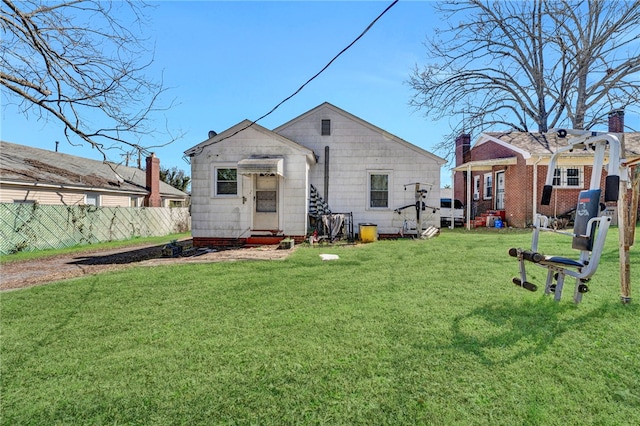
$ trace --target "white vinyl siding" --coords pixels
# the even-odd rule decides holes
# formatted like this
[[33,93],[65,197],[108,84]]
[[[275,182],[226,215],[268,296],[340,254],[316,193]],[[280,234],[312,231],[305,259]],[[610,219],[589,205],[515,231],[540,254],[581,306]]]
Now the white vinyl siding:
[[[441,160],[421,149],[327,105],[309,112],[274,130],[277,135],[253,126],[229,138],[206,146],[201,153],[192,157],[192,230],[194,237],[244,238],[251,235],[256,202],[252,175],[238,175],[238,196],[213,197],[216,185],[212,173],[214,167],[235,167],[239,161],[254,156],[278,156],[284,158],[284,173],[278,192],[279,225],[284,235],[304,235],[308,230],[309,185],[313,184],[334,213],[353,213],[353,223],[376,223],[380,234],[397,234],[403,227],[403,216],[392,212],[397,208],[415,204],[415,183],[420,182],[429,192],[424,200],[426,206],[439,206]],[[375,189],[374,200],[386,200],[386,207],[371,207],[370,174],[388,175],[387,189]],[[427,209],[422,216],[428,225],[439,226],[439,212]],[[321,126],[322,120],[330,120],[330,136],[322,136]],[[231,134],[246,123],[241,123],[236,127],[226,130]],[[406,210],[408,216],[415,217],[414,208]],[[310,156],[311,151],[316,156],[316,162]]]
[[[243,238],[249,236],[254,228],[253,217],[256,208],[255,175],[237,173],[237,195],[216,195],[216,168],[237,169],[238,162],[252,156],[283,157],[284,178],[279,178],[279,189],[276,208],[279,215],[279,229],[286,235],[305,235],[308,227],[308,218],[307,214],[308,202],[309,181],[307,177],[309,156],[311,152],[302,147],[298,147],[274,134],[264,132],[259,126],[248,128],[233,137],[207,147],[202,153],[191,158],[192,164],[192,197],[191,201],[192,223],[192,234],[196,237]],[[319,119],[315,123],[315,133],[319,137]]]
[[34,201],[39,204],[46,205],[73,205],[82,204],[84,201],[84,193],[76,193],[57,191],[34,190],[30,188],[20,189],[7,188],[3,186],[0,191],[0,202],[5,203],[11,203],[17,200],[30,201]]
[[[340,113],[328,106],[319,109],[290,125],[276,129],[281,134],[313,150],[319,161],[309,169],[309,182],[315,186],[324,198],[325,162],[328,162],[329,178],[328,197],[326,201],[333,212],[351,212],[353,216],[353,223],[376,223],[379,234],[396,234],[402,230],[404,216],[395,213],[389,214],[394,209],[415,203],[414,183],[433,184],[432,187],[422,186],[430,190],[423,202],[428,206],[439,206],[441,164],[418,148]],[[389,174],[388,207],[370,208],[370,173],[379,174]],[[428,210],[423,215],[426,224],[436,226],[440,225],[439,210]],[[331,137],[321,136],[317,131],[321,119],[331,119]],[[330,150],[328,161],[325,154],[327,145]],[[407,215],[415,216],[411,209],[406,209]]]

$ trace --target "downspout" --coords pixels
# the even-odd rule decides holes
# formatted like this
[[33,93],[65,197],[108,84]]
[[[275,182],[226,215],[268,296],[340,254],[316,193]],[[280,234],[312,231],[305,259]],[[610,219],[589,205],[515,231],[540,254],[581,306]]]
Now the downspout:
[[330,150],[329,146],[325,146],[325,150],[324,173],[324,200],[327,204],[328,206],[329,200],[329,154]]
[[533,200],[532,198],[533,204],[533,214],[532,223],[535,223],[535,221],[537,214],[537,189],[538,169],[538,165],[542,160],[542,156],[539,156],[537,160],[537,161],[534,162],[533,167]]

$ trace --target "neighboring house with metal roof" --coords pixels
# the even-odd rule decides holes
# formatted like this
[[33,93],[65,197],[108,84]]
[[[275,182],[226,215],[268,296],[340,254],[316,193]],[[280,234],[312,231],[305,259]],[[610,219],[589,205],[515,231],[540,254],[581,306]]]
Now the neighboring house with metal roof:
[[312,231],[310,217],[315,214],[315,201],[321,198],[332,212],[348,214],[352,224],[375,224],[380,236],[399,236],[406,228],[406,222],[396,209],[410,205],[416,215],[416,183],[423,185],[424,225],[440,226],[438,209],[426,209],[427,205],[439,207],[440,170],[445,160],[343,110],[326,102],[272,130],[246,120],[218,134],[210,132],[209,138],[185,152],[191,159],[192,175],[192,229],[194,245],[242,244],[259,235],[288,236],[300,241]]
[[[557,217],[575,208],[579,192],[589,186],[594,156],[588,152],[574,152],[561,158],[555,173],[553,198],[548,206],[541,205],[540,201],[550,158],[557,149],[567,144],[567,139],[558,137],[555,133],[546,134],[518,132],[488,132],[480,135],[472,148],[470,135],[460,135],[456,141],[456,165],[453,178],[455,197],[463,201],[467,207],[469,220],[492,214],[502,216],[509,226],[525,227],[533,223],[534,216],[539,213],[552,217]],[[624,115],[622,111],[615,111],[610,115],[608,131],[624,139],[627,159],[640,157],[640,133],[624,133]],[[474,225],[484,226],[480,218]],[[602,180],[607,176],[604,172]]]
[[186,206],[189,195],[159,180],[160,160],[153,155],[147,158],[147,171],[117,164],[98,161],[72,155],[6,142],[0,140],[0,203],[37,203],[45,205],[92,205],[106,207],[140,207],[144,206],[161,207]]

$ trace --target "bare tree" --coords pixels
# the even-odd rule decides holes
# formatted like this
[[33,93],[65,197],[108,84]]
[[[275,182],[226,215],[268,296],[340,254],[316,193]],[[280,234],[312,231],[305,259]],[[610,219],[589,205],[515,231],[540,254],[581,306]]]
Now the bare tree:
[[79,140],[99,150],[106,160],[106,150],[114,147],[126,150],[145,150],[139,144],[139,139],[157,132],[148,125],[152,114],[162,109],[158,104],[160,95],[165,91],[161,82],[155,82],[144,74],[154,58],[142,34],[145,25],[144,4],[138,1],[69,0],[60,2],[51,2],[44,0],[27,0],[23,1],[3,0],[0,4],[0,21],[2,29],[0,80],[5,101],[15,103],[21,112],[29,117],[62,122],[67,140],[71,143]]
[[474,133],[491,129],[546,132],[551,128],[565,126],[577,129],[588,129],[605,121],[608,112],[615,108],[636,107],[640,100],[640,46],[640,1],[581,1],[559,0],[498,1],[465,0],[438,2],[435,7],[448,24],[446,29],[437,31],[425,44],[432,62],[422,68],[415,67],[408,82],[415,92],[410,104],[435,120],[450,117],[459,120],[451,123],[452,133],[436,147],[451,156],[454,137],[461,132]]

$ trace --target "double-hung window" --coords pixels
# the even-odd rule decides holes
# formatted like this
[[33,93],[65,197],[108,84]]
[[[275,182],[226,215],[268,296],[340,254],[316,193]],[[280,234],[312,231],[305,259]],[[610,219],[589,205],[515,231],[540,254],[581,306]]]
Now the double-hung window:
[[237,168],[228,168],[216,167],[215,170],[215,196],[234,196],[238,194],[238,189]]
[[486,199],[490,199],[492,198],[493,188],[493,177],[491,173],[487,173],[489,174],[484,174],[484,185],[483,198]]
[[567,166],[565,167],[560,167],[555,169],[554,172],[553,183],[552,181],[553,186],[561,188],[584,188],[584,171],[582,166]]
[[385,173],[373,172],[369,174],[369,208],[389,208],[389,174]]
[[142,207],[143,203],[143,198],[138,196],[131,196],[130,199],[130,207],[134,208],[141,207]]
[[479,200],[480,188],[480,176],[476,175],[477,176],[474,176],[473,195],[473,199],[475,200]]

